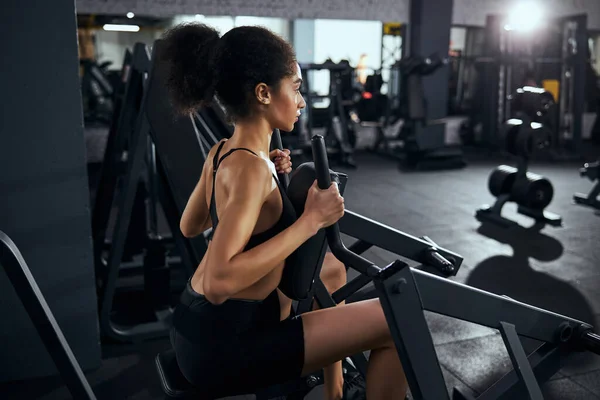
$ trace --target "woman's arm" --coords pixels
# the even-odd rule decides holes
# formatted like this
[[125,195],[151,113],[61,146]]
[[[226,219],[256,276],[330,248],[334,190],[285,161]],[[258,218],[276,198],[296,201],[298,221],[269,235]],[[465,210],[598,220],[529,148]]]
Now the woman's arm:
[[184,237],[191,238],[196,236],[204,232],[211,226],[209,206],[206,201],[206,190],[208,163],[208,157],[203,167],[202,174],[187,203],[184,211],[180,220],[180,229]]
[[317,232],[317,224],[302,215],[294,224],[271,239],[247,251],[243,251],[251,236],[266,198],[272,190],[272,174],[267,164],[262,160],[244,152],[231,154],[228,159],[229,163],[226,167],[222,165],[219,174],[219,179],[229,182],[227,203],[220,207],[219,224],[212,241],[211,248],[207,255],[204,279],[204,294],[211,303],[220,304],[236,293],[252,285],[277,267],[303,243]]

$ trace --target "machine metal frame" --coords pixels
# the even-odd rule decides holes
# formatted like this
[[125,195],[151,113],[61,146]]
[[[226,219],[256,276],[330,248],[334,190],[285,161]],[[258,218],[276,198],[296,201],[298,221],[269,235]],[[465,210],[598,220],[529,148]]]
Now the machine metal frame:
[[[330,249],[337,258],[363,275],[372,279],[379,297],[410,387],[411,393],[415,399],[450,399],[425,316],[425,310],[499,330],[502,336],[513,365],[513,370],[478,398],[493,399],[521,398],[542,399],[534,368],[539,381],[543,376],[547,379],[561,368],[561,351],[568,349],[588,350],[600,355],[600,336],[592,332],[592,325],[514,300],[459,283],[410,267],[404,262],[397,260],[382,268],[346,248],[342,242],[338,223],[326,229]],[[322,136],[315,136],[312,140],[314,162],[320,188],[326,188],[331,184],[327,156]],[[527,337],[545,342],[528,360],[518,336]],[[453,398],[474,399],[455,390]]]
[[0,230],[0,264],[4,270],[37,331],[42,341],[58,370],[66,386],[74,398],[79,399],[95,400],[96,398],[82,370],[44,297],[19,249],[9,236]]

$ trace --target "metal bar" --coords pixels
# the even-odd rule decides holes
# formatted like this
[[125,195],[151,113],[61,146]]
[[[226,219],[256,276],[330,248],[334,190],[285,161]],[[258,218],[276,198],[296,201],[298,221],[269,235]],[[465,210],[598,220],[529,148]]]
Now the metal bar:
[[347,248],[349,249],[349,250],[355,253],[360,255],[372,247],[373,245],[363,240],[358,240]]
[[[581,154],[583,150],[583,116],[585,111],[586,93],[586,66],[590,64],[586,57],[588,42],[588,35],[587,22],[588,16],[584,14],[573,17],[575,24],[573,35],[573,40],[575,48],[572,60],[573,66],[572,85],[572,103],[573,133],[572,137],[573,143],[573,149],[576,154]],[[593,85],[595,82],[587,82],[587,85]]]
[[496,329],[498,329],[500,321],[510,321],[514,324],[519,335],[547,342],[556,343],[558,339],[556,333],[563,323],[573,328],[586,327],[593,328],[586,323],[514,300],[446,279],[413,268],[413,272],[423,303],[424,309],[444,315]]
[[[561,349],[553,344],[545,343],[528,357],[528,361],[538,381],[545,382],[558,372],[561,367]],[[510,400],[525,397],[525,388],[514,369],[513,369],[481,394],[477,399],[480,400]]]
[[326,287],[320,278],[316,278],[314,282],[314,300],[316,301],[320,308],[328,308],[337,306],[337,304],[330,295]]
[[147,214],[148,222],[148,226],[151,237],[156,238],[159,236],[158,227],[158,194],[157,169],[156,165],[157,157],[155,145],[149,134],[147,137],[147,168],[148,190],[148,216]]
[[96,398],[82,370],[45,299],[20,251],[11,239],[0,230],[0,263],[3,267],[11,283],[29,316],[47,350],[74,399],[84,399],[95,400]]
[[338,304],[342,301],[347,299],[365,286],[373,280],[366,275],[360,274],[355,278],[342,287],[332,294],[333,300]]
[[429,328],[423,312],[423,305],[419,294],[421,290],[414,278],[410,266],[400,261],[396,261],[381,270],[380,274],[374,278],[374,283],[380,295],[381,304],[385,315],[414,400],[428,399],[443,400],[449,398],[442,371],[437,357]]
[[593,352],[598,355],[600,355],[600,335],[597,334],[592,332],[587,332],[582,336],[581,340],[585,348],[589,351]]
[[[425,264],[427,264],[426,259],[427,253],[433,245],[427,241],[408,234],[368,218],[346,209],[344,215],[339,221],[340,232],[352,237],[372,243],[372,245],[409,259]],[[434,246],[439,254],[451,262],[455,267],[455,273],[457,272],[464,258],[458,254],[437,246]]]
[[532,369],[516,331],[514,325],[501,321],[499,329],[507,349],[510,358],[517,375],[526,388],[530,399],[533,400],[543,400],[543,396],[540,388]]
[[307,122],[306,126],[308,133],[308,138],[312,138],[313,134],[313,101],[310,89],[312,75],[310,71],[308,71],[303,78],[304,80],[304,84],[306,93],[305,98],[307,113],[308,111],[307,118]]
[[295,310],[296,314],[302,314],[307,312],[312,311],[314,298],[312,297],[308,297],[310,298],[304,299],[299,301]]

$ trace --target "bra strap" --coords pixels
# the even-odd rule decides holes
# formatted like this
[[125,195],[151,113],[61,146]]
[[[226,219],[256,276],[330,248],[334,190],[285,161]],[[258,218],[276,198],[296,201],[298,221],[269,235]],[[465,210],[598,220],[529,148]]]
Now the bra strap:
[[218,224],[218,218],[216,208],[215,194],[216,174],[219,167],[223,160],[234,152],[238,150],[242,150],[247,151],[251,153],[256,156],[258,155],[251,150],[246,148],[234,148],[230,150],[220,158],[218,157],[223,146],[225,142],[224,140],[219,147],[213,159],[213,177],[211,198],[210,207],[209,205],[211,219],[213,227],[209,240],[211,240],[215,230]]

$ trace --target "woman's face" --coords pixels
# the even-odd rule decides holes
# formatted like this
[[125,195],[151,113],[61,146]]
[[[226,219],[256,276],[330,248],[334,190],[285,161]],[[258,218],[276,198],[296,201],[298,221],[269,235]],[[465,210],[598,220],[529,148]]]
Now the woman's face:
[[280,82],[279,89],[273,96],[269,110],[269,119],[273,127],[280,129],[287,132],[291,132],[300,115],[301,111],[306,105],[302,95],[300,93],[300,89],[302,82],[302,73],[299,65],[297,63],[296,68],[296,75],[284,78]]

